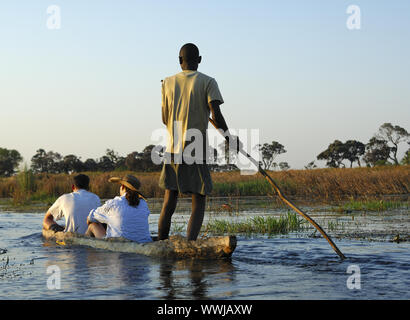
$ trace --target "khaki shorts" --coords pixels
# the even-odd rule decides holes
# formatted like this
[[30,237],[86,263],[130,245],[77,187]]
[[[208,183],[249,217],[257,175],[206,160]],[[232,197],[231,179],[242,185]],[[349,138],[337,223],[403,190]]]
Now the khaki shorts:
[[164,163],[159,180],[159,186],[164,189],[175,190],[185,194],[193,194],[209,195],[212,190],[212,181],[209,169],[207,164],[178,164],[173,163],[169,164]]

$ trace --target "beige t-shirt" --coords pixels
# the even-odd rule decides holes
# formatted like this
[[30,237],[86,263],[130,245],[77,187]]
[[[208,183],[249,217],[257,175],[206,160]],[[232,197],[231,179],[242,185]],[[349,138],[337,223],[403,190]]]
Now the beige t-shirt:
[[[210,113],[208,102],[219,100],[221,104],[224,102],[215,79],[197,71],[184,70],[176,75],[165,78],[162,83],[162,113],[163,121],[167,126],[169,138],[166,150],[167,153],[177,154],[183,152],[186,144],[186,134],[188,129],[198,129],[202,135],[203,141],[203,146],[207,149],[206,138],[206,131],[208,127],[208,120]],[[194,138],[188,138],[188,140],[194,140]],[[205,160],[205,150],[203,156]]]

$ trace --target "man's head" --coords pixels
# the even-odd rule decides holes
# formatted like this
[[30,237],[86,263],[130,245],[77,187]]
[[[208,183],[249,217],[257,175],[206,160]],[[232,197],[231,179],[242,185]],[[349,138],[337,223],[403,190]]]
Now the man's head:
[[88,176],[83,174],[78,174],[80,175],[76,175],[73,180],[73,184],[72,188],[73,190],[78,189],[83,189],[88,190],[89,188],[89,182],[90,180]]
[[179,62],[181,66],[182,70],[192,70],[196,71],[198,68],[199,63],[200,63],[202,58],[199,54],[199,50],[197,46],[196,45],[191,43],[186,43],[188,44],[183,45],[179,53]]

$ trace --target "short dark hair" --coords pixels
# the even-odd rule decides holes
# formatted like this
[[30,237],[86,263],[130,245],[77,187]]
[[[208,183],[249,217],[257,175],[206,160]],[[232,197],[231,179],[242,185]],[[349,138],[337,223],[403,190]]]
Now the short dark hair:
[[80,175],[77,175],[73,178],[74,182],[74,186],[79,189],[83,189],[88,190],[89,188],[89,184],[90,180],[88,176],[83,174],[78,174]]
[[197,46],[195,44],[191,43],[187,43],[181,47],[179,55],[181,59],[185,60],[183,61],[189,62],[196,61],[199,57],[199,50]]

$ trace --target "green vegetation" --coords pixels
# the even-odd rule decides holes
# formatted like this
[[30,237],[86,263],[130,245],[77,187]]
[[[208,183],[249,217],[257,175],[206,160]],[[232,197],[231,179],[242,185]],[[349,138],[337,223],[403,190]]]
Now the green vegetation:
[[17,174],[16,179],[16,187],[13,192],[13,204],[18,205],[23,205],[27,204],[32,200],[31,195],[35,190],[35,177],[32,171],[25,166],[23,170]]
[[409,208],[409,202],[395,201],[371,200],[362,201],[350,200],[350,201],[338,207],[336,211],[340,212],[359,211],[385,211],[394,209],[405,208]]
[[287,214],[278,218],[272,217],[263,217],[259,216],[248,219],[242,222],[233,222],[225,220],[213,220],[203,227],[203,231],[206,233],[217,234],[224,234],[241,233],[249,235],[254,234],[265,234],[269,235],[280,234],[285,234],[293,231],[297,231],[303,229],[304,221],[298,217],[296,213],[292,213],[288,212]]
[[333,221],[328,221],[327,230],[328,232],[339,231],[344,229],[344,224],[342,221],[341,223],[337,220]]
[[172,229],[171,232],[175,234],[175,233],[178,234],[184,233],[186,228],[186,223],[174,223],[171,225]]

